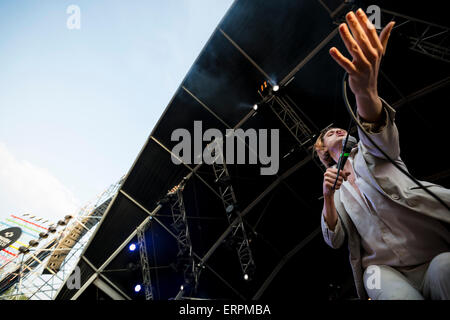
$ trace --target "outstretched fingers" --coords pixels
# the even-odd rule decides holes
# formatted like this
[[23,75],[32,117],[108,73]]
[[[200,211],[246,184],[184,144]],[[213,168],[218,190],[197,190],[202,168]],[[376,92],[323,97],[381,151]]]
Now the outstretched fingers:
[[395,21],[391,21],[382,31],[380,35],[380,41],[383,47],[383,55],[385,54],[388,41],[392,30],[395,24]]
[[381,54],[383,51],[383,47],[381,43],[375,27],[370,21],[363,10],[359,8],[356,12],[356,16],[359,22],[367,36],[371,44],[371,46]]
[[329,50],[330,56],[350,75],[369,70],[376,66],[379,62],[381,57],[385,54],[388,41],[395,22],[391,22],[384,28],[378,37],[376,29],[367,17],[363,10],[359,9],[356,13],[350,12],[346,15],[347,23],[342,23],[339,27],[340,36],[353,59],[352,61],[345,57],[338,49],[334,47]]
[[354,63],[358,65],[359,64],[364,64],[369,65],[370,63],[369,62],[364,55],[364,54],[360,47],[353,37],[347,25],[348,24],[342,23],[339,27],[339,29],[340,35],[348,51],[354,59]]
[[368,35],[363,27],[363,22],[362,24],[353,12],[349,12],[346,16],[347,23],[351,31],[355,41],[361,49],[365,57],[368,61],[373,62],[377,60],[379,53],[374,48],[371,43]]
[[356,72],[356,68],[354,64],[340,52],[337,48],[333,47],[332,47],[329,52],[333,59],[350,75]]

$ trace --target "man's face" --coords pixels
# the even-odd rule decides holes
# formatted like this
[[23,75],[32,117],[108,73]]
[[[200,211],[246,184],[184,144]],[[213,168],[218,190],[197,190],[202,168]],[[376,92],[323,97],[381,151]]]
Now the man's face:
[[346,135],[347,135],[347,131],[339,128],[332,128],[326,132],[323,138],[324,144],[327,150],[331,150],[338,151],[342,148],[342,142]]

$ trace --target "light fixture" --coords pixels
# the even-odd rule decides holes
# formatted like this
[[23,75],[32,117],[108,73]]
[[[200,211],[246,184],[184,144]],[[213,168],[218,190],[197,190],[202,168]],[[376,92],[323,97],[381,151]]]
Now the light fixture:
[[244,274],[244,280],[246,280],[246,282],[249,278],[248,274]]
[[256,104],[254,104],[253,109],[256,111],[258,109],[258,105]]
[[136,293],[137,292],[140,292],[141,288],[141,285],[139,284],[137,285],[136,285],[134,289]]
[[31,247],[35,247],[39,245],[39,242],[35,240],[30,240],[29,242],[29,246]]
[[135,252],[136,246],[133,242],[131,245],[130,243],[129,250],[133,252],[134,250]]
[[275,92],[279,90],[279,86],[278,85],[274,85],[273,87],[273,91]]
[[182,285],[181,284],[180,290],[183,291],[184,290],[184,286]]
[[226,208],[226,212],[229,213],[233,212],[234,208],[234,205],[232,204],[228,205]]
[[24,246],[20,246],[18,250],[19,252],[25,254],[31,251],[26,247]]

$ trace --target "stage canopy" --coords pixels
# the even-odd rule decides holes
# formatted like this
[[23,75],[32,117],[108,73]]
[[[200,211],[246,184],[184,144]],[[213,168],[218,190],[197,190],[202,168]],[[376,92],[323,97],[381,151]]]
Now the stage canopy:
[[[330,124],[346,128],[350,119],[343,104],[341,89],[343,73],[327,52],[333,45],[348,55],[336,29],[348,10],[375,4],[381,8],[381,23],[384,27],[392,18],[397,22],[381,67],[378,93],[396,109],[403,159],[415,176],[450,187],[448,163],[442,156],[447,146],[442,143],[448,135],[446,118],[441,116],[448,107],[447,93],[450,71],[448,53],[439,49],[448,45],[448,27],[442,2],[401,5],[392,1],[348,2],[333,0],[302,1],[294,0],[265,1],[237,0],[229,9],[187,74],[151,133],[79,261],[82,288],[78,290],[63,286],[56,299],[91,298],[99,287],[104,297],[120,299],[144,299],[144,293],[134,293],[135,285],[143,282],[138,250],[129,252],[128,243],[137,243],[136,230],[150,214],[154,214],[146,226],[145,239],[147,246],[153,297],[164,300],[176,298],[183,283],[183,274],[177,261],[178,245],[173,233],[171,212],[168,204],[164,204],[156,211],[159,202],[171,188],[187,177],[183,195],[193,252],[197,262],[203,262],[197,289],[190,297],[201,299],[288,299],[294,294],[296,298],[321,299],[356,296],[348,261],[347,248],[334,250],[326,246],[321,235],[320,224],[323,169],[317,160],[312,159],[312,144],[319,131]],[[225,134],[226,129],[280,129],[279,171],[274,175],[260,175],[261,164],[228,164],[228,170],[255,264],[255,272],[248,281],[243,278],[237,254],[230,242],[229,225],[212,166],[207,164],[174,164],[170,153],[177,142],[171,139],[172,132],[179,128],[187,129],[194,137],[194,121],[202,121],[202,131],[215,127]],[[279,85],[278,100],[267,100],[267,94],[274,85]],[[300,132],[293,132],[288,120],[300,120]]]

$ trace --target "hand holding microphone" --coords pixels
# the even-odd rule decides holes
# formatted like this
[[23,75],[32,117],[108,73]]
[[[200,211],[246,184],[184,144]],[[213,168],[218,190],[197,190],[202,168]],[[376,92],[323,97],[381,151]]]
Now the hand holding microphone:
[[351,173],[343,171],[339,171],[339,177],[337,171],[339,170],[335,168],[328,168],[324,174],[323,187],[323,194],[325,198],[327,197],[331,197],[334,195],[334,191],[339,189],[342,183],[347,180],[347,176]]
[[[338,177],[339,177],[342,170],[343,169],[352,149],[357,145],[357,139],[352,136],[348,134],[347,134],[346,138],[343,140],[342,145],[343,143],[342,151],[339,158],[338,162],[337,167],[334,183],[331,190],[335,190],[339,181]],[[349,174],[349,172],[342,176],[345,176],[345,181]],[[340,185],[343,182],[340,182],[337,189],[339,189]]]

